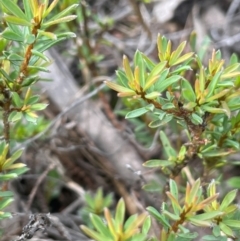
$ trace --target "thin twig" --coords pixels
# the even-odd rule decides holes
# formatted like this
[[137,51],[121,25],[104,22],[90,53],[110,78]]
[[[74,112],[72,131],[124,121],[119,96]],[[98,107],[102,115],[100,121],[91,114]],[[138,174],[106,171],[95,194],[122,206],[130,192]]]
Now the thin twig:
[[29,210],[33,201],[33,200],[40,185],[43,181],[47,175],[49,171],[53,169],[54,168],[56,164],[55,163],[51,163],[53,164],[50,164],[46,170],[41,174],[36,183],[29,196],[29,198],[27,204],[27,210]]

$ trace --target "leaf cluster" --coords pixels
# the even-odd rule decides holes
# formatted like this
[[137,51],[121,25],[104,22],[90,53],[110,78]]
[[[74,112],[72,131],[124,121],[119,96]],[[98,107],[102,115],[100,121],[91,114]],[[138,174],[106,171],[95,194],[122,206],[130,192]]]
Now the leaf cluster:
[[[110,213],[109,209],[105,208],[104,211],[104,219],[100,218],[98,215],[91,213],[90,216],[91,221],[95,229],[91,229],[81,224],[81,229],[90,237],[98,241],[132,241],[136,240],[137,241],[143,241],[148,239],[147,235],[151,225],[150,217],[147,217],[147,213],[143,213],[139,215],[136,214],[131,216],[125,221],[125,204],[123,200],[124,199],[120,199],[117,205],[115,214],[114,218]],[[139,227],[142,226],[142,228]]]
[[1,128],[3,139],[0,143],[0,180],[1,184],[0,191],[0,219],[10,217],[12,214],[2,211],[13,199],[13,194],[8,189],[7,182],[17,177],[28,170],[24,163],[14,163],[21,155],[23,150],[18,150],[12,154],[10,148],[14,144],[11,138],[15,138],[13,130],[22,123],[30,123],[36,124],[38,116],[35,112],[45,109],[48,104],[44,103],[39,103],[39,96],[33,94],[32,88],[36,82],[40,80],[39,71],[49,72],[47,68],[51,62],[44,52],[59,42],[67,38],[76,36],[70,32],[64,32],[57,34],[48,30],[50,26],[70,21],[76,18],[76,15],[69,14],[79,5],[75,4],[69,5],[59,13],[53,14],[51,13],[60,0],[55,0],[50,2],[47,0],[40,1],[34,0],[23,0],[21,8],[17,1],[7,0],[0,0],[0,8],[3,14],[1,17],[2,27],[0,37],[0,113],[3,124]]
[[[213,180],[206,189],[206,184],[202,188],[200,178],[191,184],[187,183],[185,191],[181,194],[174,179],[180,174],[184,167],[191,168],[188,164],[197,159],[203,167],[203,173],[199,173],[198,177],[204,176],[206,181],[210,171],[226,164],[228,155],[239,151],[240,109],[239,100],[240,88],[240,64],[235,54],[233,54],[228,64],[222,59],[220,50],[213,50],[207,65],[203,61],[203,52],[198,53],[186,51],[186,42],[180,43],[176,49],[172,50],[172,43],[163,36],[159,35],[157,40],[158,58],[157,62],[152,61],[149,57],[137,50],[134,56],[132,65],[127,57],[123,55],[123,69],[116,71],[117,83],[106,81],[106,85],[117,92],[119,97],[125,97],[130,101],[145,103],[139,108],[135,108],[126,114],[126,119],[137,118],[145,115],[152,120],[147,124],[151,128],[156,128],[168,124],[179,125],[187,134],[188,142],[183,143],[178,150],[172,146],[171,142],[164,132],[160,130],[160,138],[166,158],[149,160],[143,164],[146,168],[159,168],[169,181],[163,190],[170,201],[163,204],[160,212],[155,207],[147,207],[148,211],[158,222],[161,227],[160,236],[156,235],[155,240],[167,241],[186,240],[193,240],[199,235],[190,231],[187,224],[212,228],[212,235],[205,235],[202,240],[226,240],[230,238],[236,240],[240,226],[237,205],[233,204],[237,192],[234,190],[227,193],[221,202],[217,199],[219,195],[216,191],[216,184]],[[159,191],[160,183],[152,185],[146,184],[143,188],[150,191],[155,190]],[[191,48],[195,51],[196,36],[193,32],[190,39]]]

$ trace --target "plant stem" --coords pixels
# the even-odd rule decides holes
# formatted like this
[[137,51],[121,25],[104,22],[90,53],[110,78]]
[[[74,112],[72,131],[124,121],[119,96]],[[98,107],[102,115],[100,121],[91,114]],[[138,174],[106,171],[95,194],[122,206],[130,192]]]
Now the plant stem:
[[16,81],[16,83],[21,84],[24,80],[28,73],[28,69],[27,68],[29,64],[32,54],[32,52],[31,52],[34,47],[35,41],[36,43],[36,38],[38,33],[38,29],[40,29],[41,25],[41,20],[34,18],[35,21],[38,20],[37,24],[34,26],[31,33],[33,34],[35,38],[34,42],[27,46],[27,48],[25,54],[24,59],[21,65],[19,75]]
[[9,92],[9,90],[5,88],[3,91],[4,98],[3,105],[3,126],[4,124],[3,130],[4,134],[4,138],[7,144],[8,142],[9,144],[10,136],[10,127],[8,119],[10,113],[11,99]]

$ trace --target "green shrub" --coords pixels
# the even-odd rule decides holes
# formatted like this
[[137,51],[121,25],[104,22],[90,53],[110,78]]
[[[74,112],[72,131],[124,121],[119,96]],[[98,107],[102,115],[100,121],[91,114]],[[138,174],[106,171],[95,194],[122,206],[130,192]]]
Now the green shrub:
[[[143,237],[143,239],[167,241],[194,240],[199,234],[192,231],[190,223],[195,226],[212,228],[212,234],[203,236],[201,240],[226,240],[230,238],[236,240],[240,235],[240,224],[239,211],[237,205],[233,204],[237,194],[236,190],[228,192],[220,201],[219,194],[216,190],[216,184],[214,180],[207,184],[210,172],[229,163],[228,156],[239,151],[240,111],[239,95],[240,91],[240,67],[236,55],[232,55],[228,65],[221,57],[221,52],[213,50],[211,58],[206,67],[203,62],[203,53],[185,52],[186,41],[181,43],[176,49],[172,51],[172,43],[164,37],[159,35],[157,41],[159,62],[155,62],[138,50],[135,54],[132,68],[127,57],[123,56],[123,70],[117,70],[118,83],[106,81],[106,85],[117,92],[119,97],[124,97],[135,103],[139,102],[140,108],[135,108],[126,114],[127,119],[140,117],[146,114],[151,120],[148,125],[151,128],[156,128],[169,123],[173,126],[179,125],[187,134],[189,140],[181,145],[179,149],[173,146],[164,131],[160,131],[160,137],[165,154],[165,159],[157,159],[145,161],[144,166],[150,168],[158,168],[168,181],[162,191],[168,196],[168,201],[162,203],[161,211],[149,206],[146,211],[158,222],[161,232],[153,237]],[[107,224],[101,226],[96,224],[95,216],[91,216],[94,226],[101,235],[97,235],[94,231],[84,228],[83,229],[88,235],[97,240],[135,240],[135,236],[125,239],[122,235],[116,236],[117,222],[112,219],[112,225],[109,224],[109,218],[105,217]],[[178,188],[175,178],[181,175],[183,168],[187,167],[191,170],[191,162],[196,161],[202,165],[203,172],[198,173],[191,185],[187,181],[186,188]],[[194,51],[195,35],[192,34],[190,42]],[[157,190],[162,183],[155,184]],[[144,189],[150,189],[147,183]]]
[[[26,127],[26,123],[37,123],[38,116],[35,112],[45,109],[48,105],[45,103],[39,103],[39,96],[33,94],[32,88],[40,79],[38,72],[43,71],[48,72],[47,66],[52,62],[42,53],[59,42],[76,34],[69,32],[64,32],[56,34],[47,29],[51,26],[73,20],[77,16],[68,14],[79,5],[76,4],[70,5],[57,14],[51,14],[59,0],[50,1],[46,0],[42,1],[28,0],[23,0],[21,4],[14,0],[0,0],[1,15],[0,54],[0,110],[2,122],[1,129],[3,137],[0,142],[0,219],[11,217],[11,213],[4,210],[13,200],[13,193],[8,190],[8,182],[16,178],[20,175],[28,170],[24,163],[14,163],[22,154],[22,149],[12,152],[16,139],[23,139],[22,132],[26,132],[27,127],[32,134],[36,131],[41,131],[41,126],[38,128],[33,128],[32,124]],[[42,119],[40,125],[46,125]]]

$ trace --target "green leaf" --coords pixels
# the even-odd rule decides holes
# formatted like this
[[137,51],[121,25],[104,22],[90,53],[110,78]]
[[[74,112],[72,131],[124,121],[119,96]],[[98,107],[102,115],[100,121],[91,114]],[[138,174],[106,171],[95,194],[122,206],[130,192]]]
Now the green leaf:
[[218,82],[217,87],[234,87],[235,85],[233,81],[229,80],[223,80],[225,81]]
[[121,70],[117,70],[116,73],[117,76],[119,81],[121,82],[122,86],[127,87],[125,88],[129,88],[128,84],[128,80],[125,73],[123,73],[125,72]]
[[174,221],[179,221],[181,219],[180,216],[177,215],[169,212],[170,211],[164,210],[163,213],[164,215]]
[[163,61],[165,62],[161,62],[154,67],[150,73],[146,80],[146,83],[143,89],[143,91],[145,91],[149,88],[159,79],[159,75],[164,69],[166,67],[167,61]]
[[222,90],[216,94],[215,94],[211,96],[204,101],[208,102],[212,102],[214,100],[219,99],[226,95],[231,89],[224,89]]
[[170,179],[169,182],[170,191],[172,195],[176,198],[177,201],[178,199],[178,188],[176,182],[172,179]]
[[220,77],[222,73],[222,71],[221,71],[217,73],[216,73],[213,78],[210,82],[210,84],[209,84],[207,89],[208,91],[208,93],[206,97],[207,98],[211,97],[213,93],[214,92],[219,80],[220,80]]
[[142,56],[145,62],[147,67],[149,70],[150,71],[152,71],[156,64],[145,55],[142,53]]
[[141,116],[149,111],[150,110],[146,109],[146,107],[141,107],[143,108],[136,109],[132,111],[128,112],[125,118],[127,119],[134,118]]
[[176,68],[175,70],[171,71],[171,75],[176,74],[181,75],[182,73],[186,73],[184,72],[188,70],[192,70],[192,68],[188,65],[184,65],[186,66],[181,66]]
[[228,219],[221,221],[226,225],[232,228],[236,228],[239,229],[240,225],[240,220],[226,220]]
[[95,211],[99,212],[102,211],[103,207],[104,209],[103,204],[103,192],[102,188],[99,188],[97,191],[97,192],[94,198],[94,205]]
[[172,66],[173,66],[176,61],[177,61],[179,57],[182,53],[186,45],[186,41],[183,41],[177,48],[176,50],[172,52],[169,62],[169,65]]
[[227,241],[227,237],[222,236],[218,237],[217,237],[210,235],[206,235],[201,239],[208,241]]
[[46,22],[42,24],[42,28],[46,28],[53,25],[57,24],[71,21],[77,18],[77,15],[69,15],[65,17],[64,17],[54,20]]
[[39,96],[37,95],[33,95],[35,96],[31,96],[27,101],[25,104],[28,105],[32,105],[38,102],[39,98]]
[[194,113],[191,114],[192,120],[193,122],[194,120],[194,124],[198,124],[196,125],[201,124],[203,123],[203,119],[198,115]]
[[234,237],[234,234],[231,228],[230,228],[222,222],[219,223],[220,228],[222,231],[222,232],[231,237]]
[[221,204],[219,209],[223,211],[233,202],[236,197],[237,193],[237,189],[233,190],[227,193],[227,194],[224,198]]
[[[174,104],[172,103],[165,103],[162,107],[163,110],[167,110],[176,108]],[[171,115],[170,114],[170,116],[171,116]]]
[[23,0],[24,10],[26,15],[26,19],[27,17],[28,21],[31,21],[32,17],[33,17],[31,9],[29,2],[29,0]]
[[123,238],[123,240],[127,240],[129,238],[133,235],[133,230],[136,235],[136,229],[140,227],[138,226],[141,226],[145,219],[147,215],[145,214],[147,213],[143,213],[139,215],[138,215],[135,221],[128,225],[128,226],[125,230]]
[[178,155],[178,158],[181,162],[183,160],[186,154],[187,150],[186,146],[182,145]]
[[227,101],[220,101],[222,109],[226,110],[225,111],[225,113],[230,120],[231,115],[231,111],[227,103],[225,102]]
[[190,35],[190,40],[189,41],[192,51],[196,52],[196,45],[197,39],[197,35],[195,31],[192,31]]
[[23,174],[29,170],[31,170],[27,167],[23,167],[21,168],[15,169],[11,171],[8,172],[8,174],[16,174],[18,176],[22,174]]
[[39,104],[35,104],[31,105],[30,109],[36,111],[44,110],[48,105],[49,104],[37,103]]
[[13,82],[13,79],[6,73],[4,69],[0,68],[0,72],[5,78],[8,82]]
[[200,92],[203,93],[203,92],[205,88],[205,73],[204,68],[203,66],[200,70],[199,79]]
[[150,122],[148,126],[151,128],[156,128],[160,126],[162,126],[166,124],[172,120],[173,119],[173,115],[165,115],[163,119],[161,120],[157,120]]
[[221,113],[227,114],[226,111],[226,110],[219,108],[211,107],[206,105],[202,105],[201,108],[205,111],[216,114]]
[[147,207],[146,210],[158,221],[165,227],[163,228],[169,229],[167,228],[171,228],[171,226],[166,220],[164,216],[165,215],[160,214],[154,207]]
[[169,68],[167,69],[165,69],[161,74],[159,78],[155,84],[154,87],[155,87],[154,90],[157,90],[159,85],[161,85],[161,82],[165,80],[169,74]]
[[51,32],[43,31],[38,31],[39,33],[39,35],[41,35],[53,40],[56,40],[57,39],[57,35]]
[[230,65],[224,69],[223,74],[230,73],[235,72],[233,71],[239,70],[240,64],[240,63],[235,63]]
[[18,5],[13,1],[0,0],[0,3],[10,12],[14,15],[21,19],[28,21],[28,18],[26,16],[22,11]]
[[225,151],[221,151],[218,149],[214,150],[216,151],[211,151],[203,153],[203,156],[206,157],[219,157],[223,156],[221,157],[229,155],[231,152],[232,151],[227,151],[223,152]]
[[228,139],[224,141],[224,146],[230,147],[235,149],[238,150],[240,149],[240,143],[237,141],[229,139]]
[[45,18],[55,7],[59,1],[60,0],[53,0],[50,5],[46,10],[43,15],[43,18]]
[[88,206],[93,210],[95,206],[94,201],[94,200],[89,193],[86,193],[84,196],[84,198]]
[[62,11],[59,13],[55,15],[50,19],[48,20],[50,21],[54,20],[59,19],[65,16],[72,11],[76,9],[79,5],[80,4],[74,4],[70,5],[70,6],[66,8]]
[[3,181],[12,180],[18,177],[19,176],[15,173],[12,173],[8,174],[0,174],[0,181]]
[[225,213],[221,211],[216,210],[218,211],[216,211],[206,212],[206,213],[195,215],[194,218],[195,219],[204,221],[211,220],[218,217],[219,216],[223,215]]
[[91,213],[90,216],[91,221],[94,226],[99,233],[107,237],[111,237],[111,235],[109,231],[108,230],[107,226],[104,224],[102,219],[97,215]]
[[65,39],[66,38],[57,38],[59,39],[52,41],[54,40],[49,40],[43,41],[38,45],[35,47],[36,50],[40,52],[43,52],[55,45]]
[[198,233],[194,232],[194,233],[187,232],[189,233],[179,233],[177,238],[176,241],[187,241],[196,240],[194,239],[198,237]]
[[128,93],[134,95],[136,94],[134,90],[121,86],[115,83],[108,81],[103,82],[110,88],[120,93]]
[[24,19],[14,16],[8,16],[10,15],[4,17],[4,18],[6,22],[13,24],[24,26],[28,26],[30,27],[32,25],[31,22],[28,21]]
[[212,231],[213,235],[217,237],[221,235],[221,231],[219,226],[215,225],[217,226],[214,226]]
[[50,72],[47,68],[39,66],[32,66],[28,65],[27,69],[32,72],[36,72],[40,71],[49,73]]
[[175,64],[172,64],[172,66],[177,65],[189,59],[193,56],[193,54],[195,53],[192,52],[188,53],[184,55],[177,59],[178,60],[173,63]]
[[160,138],[162,142],[164,150],[169,158],[177,158],[177,154],[175,150],[171,145],[168,138],[167,138],[166,134],[162,131],[160,131]]
[[233,53],[230,58],[230,65],[232,65],[238,63],[238,56],[234,53]]
[[191,111],[192,111],[194,107],[196,107],[197,104],[194,102],[189,102],[185,104],[184,103],[183,108]]
[[59,39],[60,41],[70,38],[75,38],[77,35],[73,32],[65,32],[61,33],[57,33],[56,35],[58,40]]
[[134,60],[136,68],[138,65],[139,70],[140,86],[143,87],[145,86],[145,66],[142,56],[141,52],[137,50],[134,56]]
[[145,191],[150,192],[160,192],[162,189],[163,188],[159,185],[160,184],[154,181],[151,182],[146,184],[142,187]]
[[133,225],[134,221],[135,223],[138,217],[138,214],[133,214],[135,215],[131,215],[126,221],[123,228],[124,232],[126,229],[130,229],[128,228]]
[[191,85],[188,80],[184,79],[182,79],[181,84],[182,91],[181,93],[183,98],[189,102],[195,102],[196,100],[196,95]]
[[151,219],[149,215],[145,220],[142,227],[142,233],[146,235],[147,235],[151,227]]
[[12,170],[15,169],[13,170],[18,169],[24,167],[26,167],[26,164],[22,163],[16,163],[11,165],[5,166],[4,164],[3,170]]
[[34,55],[46,61],[46,62],[50,62],[50,59],[42,53],[36,50],[32,49],[31,51],[33,55]]
[[19,42],[23,42],[24,40],[24,36],[22,35],[17,34],[19,33],[14,32],[8,28],[6,28],[1,34],[2,37],[7,39],[10,40]]
[[152,92],[148,94],[145,95],[145,98],[151,100],[155,99],[161,95],[159,92],[153,91],[155,92]]
[[174,165],[174,162],[166,160],[151,159],[153,160],[149,160],[144,163],[143,162],[143,166],[150,168],[155,168],[162,167],[160,168],[170,166]]
[[205,37],[204,38],[201,44],[200,49],[197,54],[200,61],[202,61],[206,53],[206,52],[209,48],[210,42],[211,44],[211,39],[207,36]]
[[6,207],[12,202],[15,200],[12,198],[7,198],[0,201],[0,210],[4,209]]
[[240,76],[240,71],[236,72],[235,72],[224,74],[221,75],[221,80],[232,78],[234,78]]
[[[12,214],[9,212],[5,212],[0,214],[0,219],[12,218]],[[0,234],[1,236],[1,232]]]
[[104,199],[103,201],[103,205],[104,207],[108,207],[112,204],[113,200],[113,195],[112,194],[108,194]]
[[[15,194],[11,191],[0,191],[0,196],[2,200],[3,197],[13,197],[14,195]],[[0,201],[1,204],[1,199]]]
[[147,81],[150,81],[152,77],[153,77],[160,74],[165,68],[167,64],[167,61],[162,61],[164,62],[161,62],[155,65],[153,69],[151,71],[147,79]]
[[28,77],[24,79],[24,80],[21,86],[23,87],[27,87],[34,83],[35,81],[36,83],[39,79],[39,76],[37,75],[32,75]]
[[236,188],[240,189],[240,177],[234,176],[236,177],[233,177],[227,180],[228,186],[229,184],[232,188]]
[[8,43],[9,42],[5,39],[1,37],[1,34],[0,37],[0,52],[3,52],[5,49]]
[[13,111],[13,113],[12,111],[8,118],[9,121],[11,122],[15,122],[22,119],[22,112]]
[[167,241],[176,241],[177,239],[177,234],[172,232],[169,234],[168,233]]
[[123,223],[124,223],[125,211],[125,204],[123,199],[121,198],[118,203],[116,208],[115,219],[116,223],[117,231],[120,232],[122,231]]
[[94,240],[99,241],[104,241],[102,240],[110,241],[113,239],[110,237],[106,237],[106,236],[99,233],[83,225],[80,226],[80,227],[83,231],[86,234]]
[[6,58],[10,61],[23,61],[24,59],[25,58],[17,54],[13,53],[12,53]]
[[189,199],[187,203],[190,204],[194,202],[195,202],[197,196],[200,188],[200,179],[197,179],[193,185],[189,194]]
[[176,215],[178,216],[178,219],[176,220],[180,219],[180,216],[179,216],[182,210],[182,209],[179,203],[177,198],[173,196],[174,195],[170,192],[166,192],[166,193],[168,197],[171,201],[172,206],[175,214]]
[[30,113],[25,113],[24,115],[25,119],[29,122],[31,122],[35,124],[37,123],[37,117],[32,116]]
[[20,108],[21,106],[22,108],[23,102],[20,97],[18,93],[16,92],[12,92],[12,98],[13,102],[15,105],[15,106]]
[[131,237],[131,241],[145,241],[146,240],[146,236],[140,233],[136,234],[135,234]]
[[192,217],[188,218],[188,219],[190,222],[191,223],[196,226],[205,227],[211,227],[212,223],[212,221],[199,220]]
[[159,82],[156,88],[157,91],[161,92],[165,91],[168,87],[179,81],[182,77],[178,75],[173,75],[175,76],[172,76],[166,79],[159,81]]
[[10,159],[11,157],[12,162],[16,161],[19,157],[20,158],[24,149],[20,149],[16,151],[11,155]]
[[6,148],[6,142],[4,141],[0,141],[0,155],[3,155],[4,151]]

